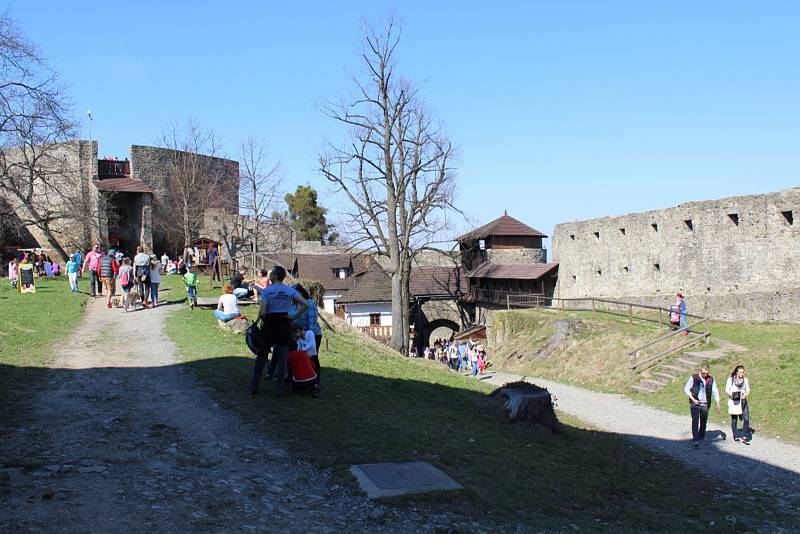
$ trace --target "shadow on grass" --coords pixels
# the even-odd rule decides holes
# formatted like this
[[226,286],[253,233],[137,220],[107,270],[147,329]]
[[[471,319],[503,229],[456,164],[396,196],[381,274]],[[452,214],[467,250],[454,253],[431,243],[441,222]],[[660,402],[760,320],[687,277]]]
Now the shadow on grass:
[[[290,449],[296,457],[336,470],[344,483],[354,484],[347,470],[351,464],[391,461],[425,460],[437,465],[466,488],[454,496],[445,493],[390,501],[399,506],[428,503],[475,517],[488,514],[498,519],[513,518],[534,525],[561,528],[570,523],[592,530],[658,531],[664,529],[707,527],[712,520],[717,527],[728,527],[727,518],[736,516],[738,529],[770,530],[779,524],[796,525],[799,518],[776,512],[774,498],[736,485],[709,481],[680,462],[632,444],[615,435],[566,424],[558,435],[536,425],[514,424],[497,415],[496,405],[481,391],[438,383],[378,376],[353,369],[322,368],[322,395],[319,399],[300,392],[278,400],[272,393],[272,384],[263,380],[261,393],[253,398],[245,392],[252,371],[252,359],[233,356],[197,360],[173,366],[146,368],[43,369],[0,365],[0,373],[13,378],[6,384],[62,384],[88,373],[93,384],[129,383],[146,384],[172,380],[172,375],[189,370],[222,406],[234,412],[239,419]],[[771,477],[795,481],[783,487],[786,492],[800,493],[800,478],[796,474],[715,449],[714,461],[735,462],[743,472],[768,469]],[[27,422],[4,411],[0,417],[3,458],[9,430]],[[100,401],[90,396],[72,407],[84,413],[93,413],[91,403]],[[0,391],[2,397],[35,398],[29,390]],[[698,451],[698,469],[713,469],[704,453]],[[202,425],[203,413],[198,408],[197,421]],[[642,438],[657,446],[660,439]],[[145,427],[153,421],[140,421]]]

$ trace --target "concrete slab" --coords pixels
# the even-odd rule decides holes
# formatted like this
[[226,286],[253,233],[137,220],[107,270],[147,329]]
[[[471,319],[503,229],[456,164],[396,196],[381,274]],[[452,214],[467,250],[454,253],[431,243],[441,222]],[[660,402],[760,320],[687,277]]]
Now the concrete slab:
[[438,491],[463,489],[463,487],[440,470],[429,463],[417,461],[418,462],[365,464],[351,466],[351,472],[357,477],[361,489],[366,492],[369,498],[376,498]]

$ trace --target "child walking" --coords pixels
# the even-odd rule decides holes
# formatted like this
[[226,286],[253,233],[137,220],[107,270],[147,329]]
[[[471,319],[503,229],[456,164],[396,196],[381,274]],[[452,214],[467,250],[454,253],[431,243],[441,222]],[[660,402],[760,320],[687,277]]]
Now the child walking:
[[134,275],[132,266],[129,258],[125,257],[122,261],[122,265],[119,269],[118,277],[119,277],[120,286],[123,292],[123,307],[127,312],[132,304],[130,296],[132,288],[134,284]]
[[197,304],[197,291],[196,289],[197,277],[196,273],[192,272],[192,268],[190,264],[186,264],[186,273],[183,277],[189,301],[190,309],[193,309]]
[[11,287],[16,289],[18,284],[19,271],[18,266],[17,258],[13,258],[10,262],[8,266],[8,276],[10,283]]
[[70,286],[72,292],[78,292],[78,273],[80,269],[80,264],[77,260],[76,255],[74,253],[70,255],[69,260],[66,265],[66,269]]

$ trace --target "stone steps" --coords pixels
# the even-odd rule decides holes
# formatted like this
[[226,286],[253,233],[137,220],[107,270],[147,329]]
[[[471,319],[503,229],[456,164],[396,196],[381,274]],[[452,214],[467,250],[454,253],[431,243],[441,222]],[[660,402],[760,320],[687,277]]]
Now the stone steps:
[[745,348],[722,340],[718,340],[720,347],[714,350],[705,352],[689,351],[679,353],[661,362],[646,372],[639,383],[631,386],[634,390],[646,393],[652,393],[659,390],[668,384],[678,379],[680,375],[696,370],[703,362],[718,359],[730,352],[746,352]]

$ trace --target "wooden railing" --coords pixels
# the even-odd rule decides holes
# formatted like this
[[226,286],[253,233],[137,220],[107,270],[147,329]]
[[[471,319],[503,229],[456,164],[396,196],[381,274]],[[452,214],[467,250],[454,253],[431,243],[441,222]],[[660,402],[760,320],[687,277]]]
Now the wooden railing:
[[[515,307],[539,307],[569,311],[590,311],[594,314],[601,313],[626,317],[631,324],[634,320],[641,321],[656,322],[666,327],[672,327],[669,322],[669,316],[672,310],[667,308],[618,300],[594,297],[578,298],[559,298],[530,293],[526,294],[509,292],[505,297],[505,303],[508,309]],[[645,343],[629,352],[632,361],[630,369],[635,372],[691,345],[703,341],[708,341],[711,333],[708,327],[708,318],[684,312],[686,318],[697,319],[683,328],[678,328],[667,334]],[[662,348],[656,353],[641,359],[643,350],[655,347],[665,347],[665,343],[667,348]],[[673,346],[674,336],[684,333],[690,337],[683,342]]]
[[363,333],[367,335],[371,338],[381,342],[387,342],[391,340],[392,334],[392,326],[387,326],[372,325],[368,326],[359,326],[358,329]]
[[515,305],[523,306],[528,305],[540,305],[536,298],[543,298],[544,294],[539,294],[520,291],[491,289],[481,288],[474,288],[472,291],[476,301],[481,302],[509,306],[509,299]]

